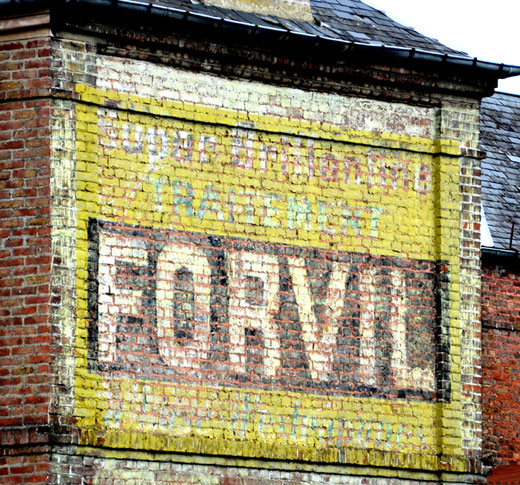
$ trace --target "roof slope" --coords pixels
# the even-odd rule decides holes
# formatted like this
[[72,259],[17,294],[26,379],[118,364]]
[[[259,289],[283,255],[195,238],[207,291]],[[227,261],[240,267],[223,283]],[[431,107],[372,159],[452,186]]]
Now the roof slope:
[[513,235],[512,248],[520,249],[520,96],[503,93],[496,93],[495,95],[482,101],[481,114],[481,148],[487,152],[487,157],[482,163],[482,197],[484,209],[495,247],[502,249],[510,249],[510,241],[513,221],[515,225]]
[[464,53],[448,48],[436,40],[426,37],[410,28],[402,25],[393,20],[382,12],[364,3],[360,0],[310,0],[310,6],[315,22],[307,22],[248,12],[239,10],[240,1],[232,0],[222,0],[220,4],[229,4],[229,8],[211,6],[207,0],[205,4],[195,0],[154,0],[152,4],[184,9],[191,12],[263,26],[272,26],[290,31],[358,43],[401,47],[411,49],[417,49],[444,54],[467,57]]
[[410,27],[404,26],[395,21],[382,12],[358,0],[311,0],[311,5],[316,20],[327,24],[345,38],[355,41],[418,49],[446,54],[468,56],[465,53],[448,48],[435,39],[429,38],[417,32]]

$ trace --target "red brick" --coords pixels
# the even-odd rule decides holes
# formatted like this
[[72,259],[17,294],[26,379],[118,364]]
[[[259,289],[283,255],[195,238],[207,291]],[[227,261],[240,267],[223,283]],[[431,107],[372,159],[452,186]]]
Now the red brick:
[[39,78],[41,79],[37,79],[31,80],[26,82],[25,87],[28,88],[33,88],[50,87],[50,79],[48,78]]
[[[49,257],[43,256],[50,251],[50,231],[38,232],[50,226],[50,201],[48,197],[50,185],[50,106],[49,98],[29,101],[12,101],[0,105],[0,140],[2,167],[0,179],[0,228],[0,236],[6,239],[0,254],[0,309],[2,321],[0,344],[0,381],[5,395],[0,396],[0,426],[11,427],[47,424],[49,411],[48,402],[50,371],[49,305],[50,295],[48,291],[39,292],[48,287],[49,271]],[[35,60],[39,48],[41,56],[49,52],[47,41],[39,40],[33,43],[32,51],[23,48],[24,43],[17,44],[18,49],[8,63],[0,61],[0,71],[22,67],[23,63],[13,59],[27,59],[26,63],[34,65],[34,69],[13,71],[11,80],[1,83],[4,89],[20,89],[12,92],[8,96],[39,95],[49,93],[40,89],[49,85],[49,61],[45,59]],[[34,464],[12,467],[13,483],[45,483],[49,459],[46,455],[43,465],[37,472]],[[32,440],[42,441],[41,435],[24,431],[6,431],[0,435],[3,444],[28,443]],[[26,227],[32,222],[37,222],[33,227]]]
[[17,475],[33,473],[34,471],[34,465],[25,465],[21,466],[12,466],[10,469],[11,473]]
[[38,75],[38,70],[31,70],[25,69],[21,71],[14,71],[12,74],[13,79],[27,79],[36,78]]
[[10,56],[13,60],[34,58],[36,55],[36,51],[32,49],[19,49],[21,50],[13,51]]
[[11,80],[9,81],[5,81],[0,83],[0,91],[6,93],[8,97],[10,96],[15,97],[19,97],[21,93],[20,91],[23,90],[24,86],[22,82],[18,80]]
[[12,169],[20,168],[24,166],[24,162],[22,161],[12,161],[8,162],[4,162],[2,166],[5,170]]
[[482,297],[482,320],[483,324],[482,337],[483,419],[484,453],[492,457],[494,462],[499,465],[520,464],[520,436],[517,431],[520,427],[520,402],[517,398],[520,394],[520,316],[520,274],[500,268],[487,268],[483,274]]
[[36,484],[40,483],[43,484],[47,483],[48,476],[48,472],[44,474],[35,474],[29,477],[24,477],[24,483],[32,483]]
[[49,43],[50,42],[46,39],[39,39],[35,40],[31,40],[27,42],[26,47],[27,48],[35,48],[48,47]]
[[25,45],[21,42],[12,42],[8,43],[0,43],[0,51],[13,51],[26,48],[25,47]]
[[17,149],[23,148],[23,142],[21,141],[8,141],[10,142],[6,142],[0,143],[0,150],[4,150]]
[[21,484],[22,482],[22,477],[10,476],[8,477],[4,477],[2,483],[5,485],[12,485]]
[[34,60],[36,59],[32,59],[30,60],[26,60],[24,64],[24,68],[26,69],[43,68],[48,68],[49,64],[49,59],[42,59]]

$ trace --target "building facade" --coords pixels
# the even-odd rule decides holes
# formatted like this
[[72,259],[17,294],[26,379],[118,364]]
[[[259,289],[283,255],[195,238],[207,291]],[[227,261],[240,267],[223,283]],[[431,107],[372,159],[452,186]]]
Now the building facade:
[[360,2],[272,4],[167,2],[150,4],[90,1],[59,4],[36,3],[2,4],[0,137],[1,143],[2,320],[1,365],[4,392],[0,398],[3,454],[0,471],[8,483],[250,483],[483,483],[482,447],[480,206],[479,100],[492,94],[498,78],[517,73],[517,68],[478,62],[403,27]]
[[481,145],[488,155],[482,166],[482,187],[483,207],[488,221],[490,238],[483,246],[482,309],[484,458],[488,465],[496,468],[491,477],[492,483],[514,483],[519,481],[520,447],[519,425],[520,411],[517,395],[520,383],[518,376],[519,368],[518,359],[519,345],[518,324],[520,275],[518,261],[518,192],[520,151],[518,147],[518,133],[520,129],[520,100],[518,96],[498,93],[491,98],[484,99],[482,104]]

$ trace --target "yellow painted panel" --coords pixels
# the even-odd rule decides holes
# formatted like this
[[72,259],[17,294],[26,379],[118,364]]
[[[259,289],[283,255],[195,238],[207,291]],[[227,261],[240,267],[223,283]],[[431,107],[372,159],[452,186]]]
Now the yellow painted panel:
[[[222,111],[207,107],[160,103],[79,86],[80,99],[100,106],[78,104],[77,119],[78,141],[77,146],[77,309],[88,310],[89,256],[94,239],[88,232],[90,220],[99,220],[128,227],[222,237],[371,256],[442,262],[454,282],[458,273],[458,176],[450,156],[458,152],[454,145],[382,134],[376,140],[371,133],[339,132],[334,128]],[[214,385],[194,378],[165,380],[146,379],[140,371],[137,378],[91,368],[87,350],[93,341],[93,315],[78,311],[76,379],[76,413],[84,444],[167,451],[418,468],[464,470],[460,432],[460,382],[454,377],[461,372],[455,358],[450,368],[451,399],[448,403],[402,397],[390,399],[319,392],[292,392],[286,389],[259,389],[243,385]],[[457,287],[449,287],[453,293],[446,316],[455,323],[458,318]],[[460,340],[460,329],[450,324],[451,347]],[[108,99],[133,112],[102,107]],[[138,262],[146,257],[135,244],[132,257]],[[439,460],[445,448],[450,455]]]

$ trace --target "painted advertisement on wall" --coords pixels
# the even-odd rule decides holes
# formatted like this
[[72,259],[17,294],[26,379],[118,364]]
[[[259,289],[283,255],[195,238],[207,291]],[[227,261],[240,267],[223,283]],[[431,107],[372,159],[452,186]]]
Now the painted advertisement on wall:
[[[457,243],[452,252],[445,240],[458,238],[457,223],[438,219],[443,209],[441,190],[458,195],[457,164],[435,155],[435,145],[430,138],[357,129],[333,121],[314,120],[287,88],[277,88],[274,97],[294,104],[291,118],[282,113],[265,115],[260,107],[242,110],[176,100],[172,92],[155,97],[102,87],[78,86],[77,125],[77,232],[78,354],[76,376],[77,415],[83,443],[127,448],[325,462],[439,468],[439,450],[453,457],[460,454],[460,435],[457,429],[457,362],[449,357],[455,348],[449,324],[457,291],[450,283],[457,271]],[[222,79],[220,87],[248,89],[253,93],[256,86]],[[213,77],[193,75],[210,85]],[[179,85],[189,75],[177,73]],[[462,466],[452,459],[451,469]],[[386,120],[374,110],[375,119]]]

